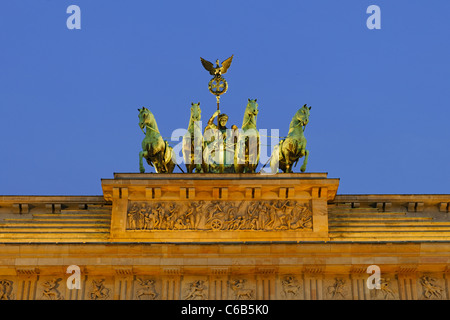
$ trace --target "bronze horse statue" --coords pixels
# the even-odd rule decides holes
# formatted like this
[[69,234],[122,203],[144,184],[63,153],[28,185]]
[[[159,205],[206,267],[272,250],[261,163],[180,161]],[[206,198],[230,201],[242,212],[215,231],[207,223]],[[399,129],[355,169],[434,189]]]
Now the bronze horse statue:
[[208,167],[203,158],[203,154],[204,144],[202,132],[199,123],[201,120],[201,115],[200,102],[196,103],[198,104],[191,103],[191,109],[190,118],[188,127],[187,132],[183,137],[182,152],[186,167],[188,173],[192,173],[195,169],[195,173],[204,172],[204,173],[208,172]]
[[306,104],[298,110],[292,119],[287,137],[283,140],[281,140],[279,144],[275,146],[270,161],[270,165],[272,173],[277,173],[279,168],[285,173],[292,173],[292,169],[301,157],[305,157],[302,165],[299,171],[304,172],[306,168],[309,152],[306,148],[306,139],[304,135],[304,129],[309,121],[310,111],[311,107],[307,107]]
[[242,127],[239,133],[235,149],[234,164],[236,174],[237,173],[255,173],[256,168],[258,165],[260,156],[259,149],[260,138],[259,133],[256,128],[256,121],[259,110],[258,109],[257,99],[253,100],[249,99],[245,110]]
[[[176,158],[173,149],[169,146],[168,142],[164,140],[160,134],[155,118],[148,108],[143,107],[142,109],[138,109],[139,113],[139,125],[142,130],[145,134],[145,137],[142,142],[142,151],[139,152],[139,164],[140,172],[144,174],[145,170],[143,164],[143,158],[145,158],[148,164],[155,167],[156,173],[172,173],[176,164]],[[147,130],[144,132],[144,128]]]

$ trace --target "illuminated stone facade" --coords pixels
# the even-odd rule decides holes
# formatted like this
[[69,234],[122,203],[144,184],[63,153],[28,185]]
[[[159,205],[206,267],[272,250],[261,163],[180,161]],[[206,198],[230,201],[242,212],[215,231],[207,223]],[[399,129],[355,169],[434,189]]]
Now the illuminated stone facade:
[[[450,245],[450,195],[337,195],[339,179],[329,179],[325,173],[280,174],[274,175],[246,174],[122,174],[102,180],[103,196],[0,196],[0,299],[23,300],[33,299],[78,300],[139,299],[143,300],[198,299],[306,299],[355,299],[359,300],[384,299],[449,299]],[[80,289],[69,289],[65,282],[73,274],[65,272],[71,264],[80,267]],[[381,271],[380,289],[369,289],[367,267],[377,265]]]

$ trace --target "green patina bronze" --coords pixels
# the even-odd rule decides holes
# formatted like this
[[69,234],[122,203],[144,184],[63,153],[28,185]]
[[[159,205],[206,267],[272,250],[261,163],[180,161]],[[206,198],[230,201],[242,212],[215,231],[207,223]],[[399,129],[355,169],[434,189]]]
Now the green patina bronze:
[[255,173],[257,165],[258,165],[260,156],[259,151],[259,133],[256,127],[256,123],[258,112],[257,98],[253,100],[249,99],[245,110],[242,127],[240,132],[238,138],[235,150],[234,163],[235,173]]
[[292,169],[301,157],[305,157],[302,165],[300,169],[303,173],[306,169],[307,162],[309,153],[306,149],[306,139],[304,135],[304,129],[309,121],[310,111],[311,107],[308,108],[306,104],[298,110],[292,119],[287,137],[278,144],[274,149],[271,157],[270,164],[272,173],[277,173],[279,168],[286,173],[292,172]]
[[156,173],[172,173],[176,164],[175,161],[175,156],[172,147],[169,146],[168,142],[164,140],[160,134],[155,118],[148,108],[143,107],[142,109],[138,109],[139,113],[139,126],[145,132],[145,137],[142,142],[142,150],[139,154],[139,164],[140,172],[144,174],[145,170],[143,163],[143,158],[145,158],[148,164],[155,167]]
[[201,115],[200,102],[196,103],[198,104],[191,103],[190,114],[190,118],[187,131],[183,138],[182,152],[187,171],[188,173],[192,173],[195,169],[195,173],[208,172],[208,165],[203,159],[204,143],[200,125],[199,123],[201,120]]
[[[233,138],[237,129],[237,128],[234,124],[231,129],[227,128],[228,116],[217,110],[208,121],[207,125],[205,128],[204,133],[205,137],[204,142],[205,151],[203,160],[207,165],[209,173],[234,173],[234,168],[233,160],[234,154],[234,141],[228,140]],[[217,116],[218,125],[214,124],[214,121]],[[221,142],[223,146],[219,146]]]
[[[245,111],[241,131],[234,124],[229,130],[226,126],[229,117],[219,111],[219,97],[227,91],[228,86],[222,74],[226,73],[231,64],[233,55],[220,65],[220,61],[216,60],[216,66],[200,57],[203,67],[214,77],[210,80],[208,88],[217,98],[217,110],[209,120],[202,135],[200,102],[191,104],[191,111],[188,128],[182,142],[182,152],[187,172],[206,173],[255,173],[260,159],[260,137],[256,124],[258,109],[257,99],[248,99]],[[276,174],[280,170],[285,173],[290,173],[300,158],[305,157],[300,171],[305,172],[309,153],[306,147],[306,139],[304,135],[304,129],[308,122],[311,108],[305,105],[298,110],[292,119],[288,135],[275,146],[272,155],[261,170],[270,162],[271,172]],[[154,116],[146,107],[139,110],[139,125],[146,135],[142,143],[142,150],[139,154],[139,165],[141,174],[146,171],[143,165],[143,157],[147,160],[148,164],[155,167],[156,173],[172,173],[176,165],[184,172],[176,162],[176,158],[172,147],[160,135]],[[213,123],[217,117],[217,125]]]

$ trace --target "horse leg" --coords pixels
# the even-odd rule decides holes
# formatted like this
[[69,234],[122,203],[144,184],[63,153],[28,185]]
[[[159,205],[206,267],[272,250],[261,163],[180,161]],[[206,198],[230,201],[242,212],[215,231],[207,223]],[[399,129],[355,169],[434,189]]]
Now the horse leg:
[[285,153],[283,153],[285,161],[286,167],[286,168],[284,172],[286,173],[290,173],[292,172],[291,165],[292,165],[291,161],[289,157],[290,154],[289,151]]
[[204,151],[202,148],[202,160],[201,167],[203,171],[203,173],[208,173],[208,165],[204,159],[203,156],[203,151]]
[[304,151],[305,153],[305,157],[302,165],[300,169],[302,171],[300,172],[305,172],[308,159],[309,151],[305,149]]
[[255,153],[252,154],[253,157],[252,158],[251,173],[255,173],[260,159],[259,148],[259,135],[257,138],[257,143],[256,150],[253,150]]
[[147,157],[148,156],[148,152],[146,151],[140,151],[139,154],[139,163],[140,173],[144,173],[145,171],[145,169],[143,165],[143,157]]
[[248,136],[247,138],[246,136],[244,146],[245,146],[244,151],[244,166],[243,173],[248,173],[250,169],[249,167],[250,163],[250,156],[249,145],[250,141]]
[[[169,169],[168,171],[168,162],[165,161],[165,153],[167,149],[164,149],[164,151],[161,156],[161,160],[164,167],[164,173],[168,173]],[[170,159],[169,161],[171,161]]]
[[172,148],[170,148],[171,155],[171,159],[169,161],[170,167],[169,165],[168,171],[169,169],[168,173],[173,173],[174,169],[177,164],[176,162],[176,158],[174,152]]
[[272,153],[270,161],[270,165],[271,173],[278,173],[280,168],[280,144],[279,144],[275,146]]
[[200,165],[196,164],[195,143],[191,135],[191,148],[190,161],[189,168],[187,164],[187,172],[189,173],[193,173],[195,169],[195,171],[197,174],[200,170],[199,166]]
[[190,163],[186,163],[185,166],[186,164],[187,173],[192,173],[194,169],[193,161],[194,161],[192,154],[192,152],[190,156],[189,155]]

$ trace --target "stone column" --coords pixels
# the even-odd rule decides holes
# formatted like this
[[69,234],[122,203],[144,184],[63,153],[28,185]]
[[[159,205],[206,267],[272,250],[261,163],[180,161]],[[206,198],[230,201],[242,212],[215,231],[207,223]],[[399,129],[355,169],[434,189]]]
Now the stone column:
[[405,267],[400,267],[398,271],[397,280],[398,278],[399,298],[402,300],[418,300],[417,285],[417,273],[416,275],[417,267],[415,266],[407,266]]
[[275,268],[268,268],[257,268],[256,273],[257,273],[256,280],[256,300],[275,300],[275,276],[276,272]]
[[[367,279],[369,275],[366,273],[366,269],[363,267],[359,267],[357,268],[353,268],[350,273],[352,298],[354,300],[370,300],[370,290],[367,286]],[[375,290],[377,289],[372,289]]]
[[211,268],[210,272],[211,274],[209,278],[209,300],[228,300],[228,288],[229,286],[228,281],[229,281],[228,277],[229,269],[225,267],[221,268],[217,267],[218,268]]
[[304,294],[305,300],[323,300],[323,266],[312,266],[304,268]]
[[181,300],[181,290],[182,270],[178,266],[173,268],[163,268],[162,286],[161,299],[164,300]]
[[134,279],[132,267],[119,267],[115,268],[116,274],[114,284],[114,300],[133,300]]
[[39,276],[39,270],[36,268],[16,268],[17,278],[17,289],[16,300],[36,300],[36,289],[37,283]]

